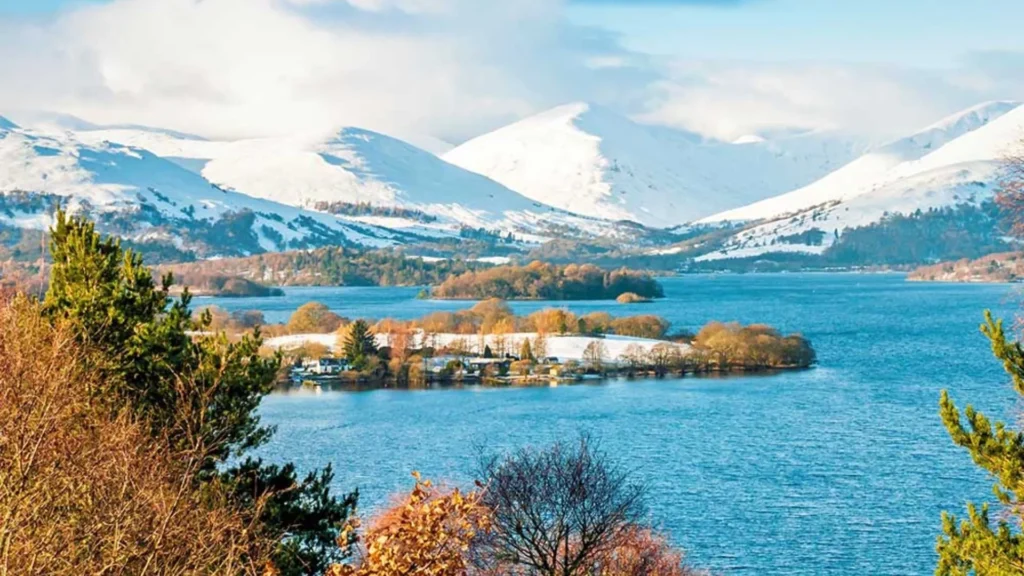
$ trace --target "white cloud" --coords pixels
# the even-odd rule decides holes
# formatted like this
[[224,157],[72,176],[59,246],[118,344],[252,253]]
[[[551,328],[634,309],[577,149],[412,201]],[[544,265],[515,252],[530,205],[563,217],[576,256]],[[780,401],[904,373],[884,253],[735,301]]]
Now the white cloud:
[[356,125],[401,135],[424,134],[457,141],[535,111],[571,100],[592,100],[646,119],[727,138],[778,127],[838,127],[871,132],[891,132],[923,125],[949,112],[988,98],[1024,97],[1019,55],[979,55],[956,71],[923,71],[851,65],[674,61],[668,63],[623,49],[610,32],[573,25],[567,19],[563,0],[117,0],[108,4],[81,8],[46,23],[0,22],[0,110],[45,109],[76,115],[98,123],[142,123],[213,136],[229,137],[324,131],[343,125]]
[[881,136],[894,136],[925,126],[950,113],[990,99],[1024,99],[1024,68],[997,73],[976,64],[950,70],[919,70],[880,65],[875,66],[825,63],[792,63],[778,64],[737,62],[677,61],[665,68],[665,77],[654,85],[644,118],[648,121],[674,125],[725,139],[781,128],[840,129]]
[[[361,9],[386,11],[355,14],[341,1],[296,5],[295,0],[119,0],[108,5],[79,9],[43,27],[8,24],[9,34],[0,33],[0,104],[1,109],[46,107],[100,122],[146,123],[207,134],[227,136],[317,130],[347,123],[396,132],[419,132],[457,139],[540,108],[601,90],[602,75],[617,79],[621,71],[605,75],[584,65],[597,46],[615,53],[615,43],[567,25],[562,17],[560,0],[525,0],[498,3],[458,0],[349,0]],[[413,13],[392,13],[390,7]]]

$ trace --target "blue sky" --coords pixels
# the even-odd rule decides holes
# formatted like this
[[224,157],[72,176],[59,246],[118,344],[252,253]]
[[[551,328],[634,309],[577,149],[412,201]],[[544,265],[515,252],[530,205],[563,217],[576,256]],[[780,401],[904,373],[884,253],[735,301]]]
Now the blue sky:
[[578,22],[602,26],[622,33],[626,46],[641,51],[690,57],[777,60],[837,60],[849,62],[888,62],[913,66],[950,66],[967,54],[982,51],[1024,51],[1024,34],[1020,34],[1020,25],[1024,20],[1024,0],[759,0],[746,2],[578,2],[571,9],[571,17]]
[[[694,58],[782,61],[821,60],[933,67],[957,65],[966,55],[989,51],[1024,51],[1024,34],[1020,34],[1020,22],[1024,21],[1024,0],[763,0],[571,0],[567,15],[572,22],[616,31],[626,47],[640,52]],[[107,0],[0,0],[0,16],[44,16],[68,7]]]
[[68,6],[88,2],[99,2],[103,0],[0,0],[0,14],[13,14],[17,15],[34,14],[44,14],[52,12]]

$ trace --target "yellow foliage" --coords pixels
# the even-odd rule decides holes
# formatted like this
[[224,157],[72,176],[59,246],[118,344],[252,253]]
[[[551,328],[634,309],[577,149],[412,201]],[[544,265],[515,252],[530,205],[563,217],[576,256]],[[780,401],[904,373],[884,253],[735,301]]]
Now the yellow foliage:
[[[474,541],[490,528],[490,516],[486,508],[481,505],[479,494],[475,492],[463,493],[456,489],[445,492],[438,491],[431,483],[414,473],[416,483],[412,492],[405,500],[387,511],[377,519],[361,538],[365,548],[361,563],[354,565],[335,565],[329,571],[327,576],[460,576],[466,574],[470,566],[469,553]],[[357,526],[349,526],[340,538],[345,542],[351,537]]]
[[214,484],[198,491],[192,481],[204,456],[201,449],[174,449],[150,434],[149,428],[125,412],[114,413],[97,403],[90,393],[100,379],[90,368],[89,356],[77,347],[71,334],[46,323],[35,304],[18,300],[12,303],[0,302],[0,552],[0,574],[37,574],[76,576],[91,574],[152,574],[156,575],[263,574],[275,539],[262,536]]

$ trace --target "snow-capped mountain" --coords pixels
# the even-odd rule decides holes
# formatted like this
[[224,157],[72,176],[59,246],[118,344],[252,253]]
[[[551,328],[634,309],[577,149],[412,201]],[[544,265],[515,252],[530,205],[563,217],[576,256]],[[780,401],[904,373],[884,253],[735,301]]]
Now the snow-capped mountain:
[[22,128],[0,117],[0,223],[25,228],[44,228],[49,225],[55,202],[74,211],[88,213],[104,229],[130,239],[163,241],[208,255],[235,254],[330,244],[374,246],[394,245],[408,240],[405,236],[390,230],[220,189],[198,175],[146,150],[110,143],[87,144],[69,135],[46,135]]
[[916,160],[939,149],[948,143],[997,119],[1019,106],[1018,102],[999,101],[981,104],[948,117],[909,136],[889,142],[870,151],[852,162],[805,187],[702,219],[700,223],[713,223],[727,221],[750,221],[772,218],[860,193],[901,163]]
[[742,231],[728,241],[724,249],[707,255],[702,259],[741,258],[776,252],[821,253],[839,239],[844,230],[876,223],[891,214],[912,214],[916,212],[968,204],[977,205],[991,198],[998,184],[1003,159],[1018,146],[1024,131],[1024,107],[1014,102],[995,102],[977,106],[950,117],[913,135],[884,146],[806,188],[746,207],[708,218],[706,222],[723,222],[739,220],[760,220],[764,222]]
[[745,139],[739,144],[703,141],[699,136],[665,128],[641,125],[601,107],[585,103],[575,103],[555,108],[471,140],[443,156],[446,161],[489,177],[534,200],[586,215],[611,220],[630,220],[657,227],[674,226],[777,194],[807,183],[847,163],[862,152],[863,145],[812,135],[781,140]]
[[450,164],[431,153],[400,140],[371,131],[349,127],[325,139],[313,137],[272,138],[219,142],[149,130],[101,129],[74,132],[75,137],[96,144],[107,142],[126,143],[152,152],[198,174],[221,187],[248,195],[305,208],[330,209],[332,204],[365,204],[377,207],[399,207],[427,215],[431,221],[385,216],[353,216],[357,221],[423,233],[457,235],[460,227],[511,232],[520,238],[541,241],[554,225],[594,235],[617,235],[615,224],[573,214],[529,199],[488,178]]

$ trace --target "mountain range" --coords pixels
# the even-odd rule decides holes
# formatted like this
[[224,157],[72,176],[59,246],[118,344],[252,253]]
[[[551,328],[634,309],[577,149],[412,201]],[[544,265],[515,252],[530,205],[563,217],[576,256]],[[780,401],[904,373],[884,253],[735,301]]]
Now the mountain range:
[[[430,145],[440,156],[397,138],[356,127],[343,127],[324,135],[217,141],[166,130],[136,126],[99,126],[66,116],[50,115],[19,123],[0,117],[0,226],[44,229],[56,204],[90,214],[104,230],[139,242],[161,242],[198,257],[229,256],[336,244],[372,248],[447,242],[456,247],[463,238],[490,238],[509,250],[525,251],[552,239],[601,242],[621,252],[669,254],[706,261],[757,257],[772,253],[821,254],[843,239],[845,231],[875,224],[894,214],[910,215],[935,209],[986,203],[996,187],[1001,159],[1024,134],[1024,109],[1014,102],[991,102],[970,108],[902,138],[880,143],[838,130],[748,136],[726,143],[688,132],[638,123],[600,106],[580,102],[560,106],[470,140],[450,150],[444,144]],[[691,241],[705,231],[715,240]]]
[[976,106],[946,118],[918,132],[877,147],[846,166],[809,185],[791,192],[705,218],[699,223],[753,222],[757,224],[734,235],[717,251],[701,256],[705,260],[756,256],[774,252],[822,253],[839,240],[845,230],[872,225],[894,214],[910,215],[937,209],[979,205],[991,199],[997,187],[1004,158],[1013,151],[1024,135],[1024,109],[1018,102],[991,102]]

